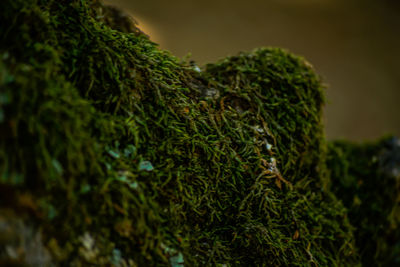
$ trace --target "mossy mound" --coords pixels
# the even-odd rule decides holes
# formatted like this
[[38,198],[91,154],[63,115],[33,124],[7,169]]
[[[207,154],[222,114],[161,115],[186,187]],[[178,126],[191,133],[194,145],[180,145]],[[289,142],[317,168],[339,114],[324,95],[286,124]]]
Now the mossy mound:
[[0,233],[9,233],[0,242],[0,263],[85,266],[92,265],[135,266],[198,266],[211,265],[230,266],[257,265],[280,266],[357,266],[359,259],[346,207],[335,196],[330,188],[330,172],[327,166],[327,148],[321,124],[321,112],[324,100],[322,83],[307,62],[280,49],[264,48],[225,59],[215,64],[207,65],[202,72],[161,50],[121,14],[94,1],[4,0],[0,13],[0,194]]

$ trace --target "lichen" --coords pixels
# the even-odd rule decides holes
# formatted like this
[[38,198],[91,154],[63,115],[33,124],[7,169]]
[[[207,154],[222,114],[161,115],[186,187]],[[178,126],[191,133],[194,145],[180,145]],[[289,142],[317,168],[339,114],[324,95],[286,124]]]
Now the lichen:
[[162,50],[124,16],[96,1],[4,0],[0,12],[0,187],[1,194],[0,207],[15,212],[43,228],[43,242],[52,256],[51,262],[57,265],[87,266],[91,265],[138,266],[240,266],[244,265],[293,266],[357,266],[360,262],[346,203],[338,200],[331,189],[330,174],[326,159],[328,149],[321,120],[324,97],[321,82],[311,65],[303,59],[279,48],[262,48],[207,65],[201,71]]

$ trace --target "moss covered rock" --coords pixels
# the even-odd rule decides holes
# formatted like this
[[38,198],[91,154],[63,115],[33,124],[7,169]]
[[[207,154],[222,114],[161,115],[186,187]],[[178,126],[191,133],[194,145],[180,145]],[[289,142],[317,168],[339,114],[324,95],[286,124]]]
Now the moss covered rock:
[[[353,161],[338,152],[341,148],[338,144],[328,146],[325,140],[321,118],[324,96],[320,79],[305,60],[280,49],[264,48],[209,64],[201,70],[161,50],[124,15],[95,1],[4,0],[0,13],[0,220],[0,242],[0,263],[52,266],[64,265],[79,266],[98,265],[113,266],[262,266],[356,266],[360,264],[359,251],[363,251],[359,224],[347,199],[352,192],[346,192],[342,202],[334,195],[342,189],[335,180],[331,189],[330,174],[337,179]],[[397,191],[391,193],[391,205]]]

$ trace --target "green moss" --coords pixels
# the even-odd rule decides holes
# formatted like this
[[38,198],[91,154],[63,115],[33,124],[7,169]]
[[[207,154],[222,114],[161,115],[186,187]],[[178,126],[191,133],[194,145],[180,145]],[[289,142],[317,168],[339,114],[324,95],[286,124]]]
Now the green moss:
[[206,265],[233,266],[251,265],[286,266],[356,266],[359,261],[352,228],[347,218],[347,210],[329,189],[329,170],[326,165],[326,146],[321,119],[321,110],[324,103],[323,89],[319,78],[307,62],[281,49],[263,48],[207,65],[201,72],[160,49],[122,15],[93,1],[5,0],[0,13],[0,35],[0,173],[1,209],[13,211],[42,228],[44,243],[51,254],[53,264],[84,266],[91,264],[122,266],[202,266]]
[[399,228],[400,220],[400,201],[399,197],[400,187],[400,144],[399,139],[391,137],[373,143],[357,144],[344,141],[339,141],[329,144],[329,151],[328,164],[332,172],[332,187],[335,193],[349,210],[349,221],[356,227],[355,236],[364,266],[397,266],[400,261],[400,232]]

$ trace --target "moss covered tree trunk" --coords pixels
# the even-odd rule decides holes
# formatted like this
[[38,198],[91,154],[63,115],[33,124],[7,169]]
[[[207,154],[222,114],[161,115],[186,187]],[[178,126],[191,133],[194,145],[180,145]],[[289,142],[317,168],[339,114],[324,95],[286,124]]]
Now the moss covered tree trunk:
[[0,264],[22,266],[246,266],[353,266],[373,264],[391,266],[399,261],[399,203],[400,143],[396,138],[362,146],[343,142],[326,143],[321,120],[324,98],[323,85],[308,62],[281,49],[263,48],[222,60],[199,69],[161,50],[123,14],[96,1],[3,0],[0,14]]

